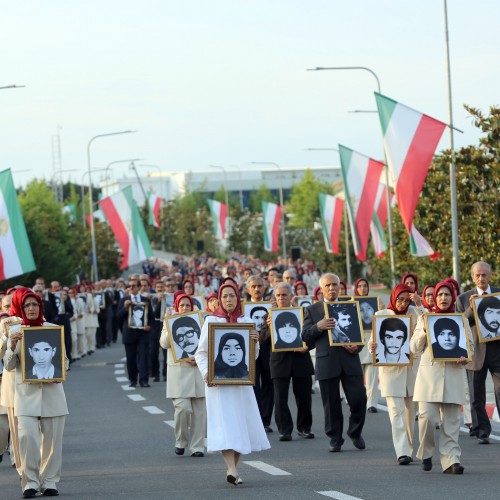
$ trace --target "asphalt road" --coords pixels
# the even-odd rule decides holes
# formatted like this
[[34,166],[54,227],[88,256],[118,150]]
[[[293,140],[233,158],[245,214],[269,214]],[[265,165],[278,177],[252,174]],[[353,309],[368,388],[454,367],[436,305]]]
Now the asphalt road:
[[[418,461],[406,467],[397,464],[392,444],[388,414],[381,409],[378,414],[368,414],[363,434],[368,448],[364,451],[356,450],[347,437],[341,453],[328,453],[328,440],[323,432],[323,420],[320,394],[313,395],[314,440],[303,440],[294,435],[293,441],[280,443],[276,431],[269,435],[272,449],[242,457],[243,462],[238,469],[245,484],[236,488],[225,481],[225,467],[220,454],[209,454],[202,458],[174,455],[173,404],[165,398],[165,382],[152,383],[152,388],[129,390],[125,372],[123,345],[117,344],[73,364],[65,386],[70,414],[66,421],[63,457],[63,470],[59,490],[64,498],[93,499],[108,498],[147,499],[271,499],[336,498],[340,500],[408,500],[462,498],[498,499],[500,441],[494,439],[489,446],[479,445],[465,433],[461,433],[463,476],[449,476],[441,473],[437,451],[434,458],[435,466],[431,472],[423,472]],[[0,468],[0,500],[20,499],[21,491],[15,470],[10,467],[9,458],[6,454]]]

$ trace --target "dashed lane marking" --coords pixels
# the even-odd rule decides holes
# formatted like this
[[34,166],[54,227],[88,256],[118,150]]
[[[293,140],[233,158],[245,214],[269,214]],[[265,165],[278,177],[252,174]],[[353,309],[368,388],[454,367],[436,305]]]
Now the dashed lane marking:
[[175,422],[174,420],[170,420],[168,421],[164,421],[166,424],[173,428],[175,428]]
[[159,408],[155,406],[144,406],[143,409],[149,413],[152,414],[164,414],[165,412]]
[[126,391],[134,391],[135,389],[135,387],[130,387],[130,385],[121,385],[122,389]]
[[261,461],[244,461],[243,463],[274,476],[280,476],[291,475],[291,473],[278,468]]
[[317,491],[318,494],[338,500],[362,500],[362,499],[336,491]]
[[129,379],[126,377],[116,377],[116,381],[120,383],[125,382],[127,382]]
[[115,370],[114,374],[117,375],[125,375],[125,370],[121,369],[122,370]]
[[133,401],[144,401],[146,398],[138,394],[130,394],[132,395],[128,395],[128,399],[129,398]]

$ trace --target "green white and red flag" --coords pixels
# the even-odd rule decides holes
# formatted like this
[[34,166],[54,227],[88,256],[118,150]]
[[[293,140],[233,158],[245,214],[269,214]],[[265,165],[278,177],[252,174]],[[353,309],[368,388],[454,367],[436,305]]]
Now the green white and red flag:
[[156,228],[160,228],[160,222],[159,217],[161,209],[162,201],[161,197],[157,196],[153,193],[149,193],[148,197],[149,211],[149,216],[148,223]]
[[413,225],[414,215],[426,176],[446,124],[406,106],[378,93],[375,93],[388,165],[394,181],[395,193],[400,213],[410,239],[410,246],[412,254],[416,256],[428,256],[432,259],[439,257]]
[[[93,212],[93,216],[94,220],[98,220],[100,222],[106,222],[106,218],[103,212],[103,211],[99,208]],[[90,214],[86,214],[86,221],[89,228],[91,224]]]
[[215,200],[207,199],[212,216],[213,220],[214,236],[215,234],[216,238],[222,241],[226,239],[227,208],[226,204],[219,202]]
[[123,254],[123,259],[121,263],[121,270],[152,257],[153,253],[137,205],[132,196],[132,187],[128,186],[114,194],[99,201],[100,206],[114,234]]
[[370,230],[370,224],[373,215],[379,182],[384,166],[382,162],[375,160],[342,145],[339,145],[340,160],[347,208],[353,239],[355,254],[360,261],[366,261]]
[[274,252],[278,252],[278,245],[280,229],[281,215],[281,207],[278,205],[270,202],[262,201],[263,221],[264,243],[264,251]]
[[18,200],[17,193],[12,178],[11,169],[0,172],[0,281],[30,272],[36,269],[30,244]]
[[339,244],[342,216],[344,205],[344,200],[334,196],[321,193],[319,195],[320,207],[320,211],[322,230],[324,238],[326,250],[328,253],[337,254],[339,253]]
[[[384,229],[386,225],[388,216],[386,189],[386,185],[382,183],[379,183],[375,204],[375,209],[370,226],[371,240],[377,257],[382,258],[387,248],[387,236]],[[389,197],[393,198],[392,193]]]

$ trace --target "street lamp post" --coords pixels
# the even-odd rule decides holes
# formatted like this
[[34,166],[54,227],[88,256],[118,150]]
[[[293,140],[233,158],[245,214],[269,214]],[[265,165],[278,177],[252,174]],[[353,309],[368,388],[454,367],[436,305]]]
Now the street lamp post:
[[282,182],[281,167],[277,163],[273,162],[251,162],[251,164],[270,165],[275,166],[279,170],[280,174],[278,177],[279,179],[279,191],[281,210],[281,227],[283,256],[283,260],[286,260],[287,251],[286,246],[285,226],[284,209]]
[[[81,183],[81,194],[82,216],[82,221],[83,229],[85,229],[85,218],[86,214],[85,205],[84,184],[84,181],[85,177],[90,173],[87,171],[83,173]],[[100,168],[98,169],[93,169],[92,172],[97,172],[106,170],[104,168]],[[93,214],[93,204],[92,204],[90,213]]]
[[[94,141],[100,138],[112,136],[133,133],[137,131],[125,130],[127,131],[122,131],[97,135],[91,138],[87,146],[87,150],[89,185],[89,201],[90,213],[92,214],[93,203],[92,196],[91,167],[91,160],[90,149],[93,142]],[[94,276],[94,281],[98,281],[97,256],[94,223],[93,217],[91,215],[90,220],[91,235],[92,245],[92,260]]]
[[106,181],[108,178],[108,172],[111,166],[115,164],[122,163],[133,162],[143,160],[140,158],[133,158],[135,159],[130,159],[118,160],[110,162],[105,168],[105,175]]
[[[386,184],[386,198],[388,210],[388,216],[389,250],[391,269],[391,278],[392,286],[394,287],[396,283],[395,278],[395,260],[393,240],[393,235],[392,216],[390,200],[389,173],[389,169],[384,147],[384,156]],[[376,80],[377,84],[378,93],[381,93],[381,88],[380,81],[376,73],[368,67],[362,66],[347,66],[343,67],[316,67],[307,71],[337,70],[361,70],[369,72]]]
[[145,167],[156,168],[158,171],[160,175],[160,196],[162,200],[164,200],[164,196],[163,183],[162,174],[163,172],[160,166],[155,164],[141,164],[136,166]]

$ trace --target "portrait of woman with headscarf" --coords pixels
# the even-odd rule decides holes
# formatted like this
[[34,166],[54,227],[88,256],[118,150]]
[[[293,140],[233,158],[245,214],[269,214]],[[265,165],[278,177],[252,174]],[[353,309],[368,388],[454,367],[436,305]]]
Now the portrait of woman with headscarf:
[[245,344],[245,340],[242,334],[234,332],[230,332],[222,335],[219,344],[217,356],[214,363],[214,377],[217,379],[246,379],[250,376],[246,360],[246,355],[247,349]]

